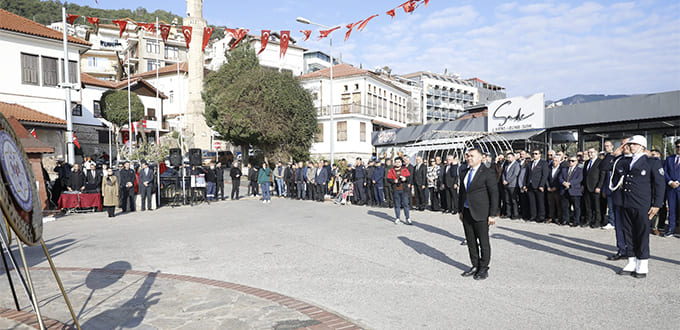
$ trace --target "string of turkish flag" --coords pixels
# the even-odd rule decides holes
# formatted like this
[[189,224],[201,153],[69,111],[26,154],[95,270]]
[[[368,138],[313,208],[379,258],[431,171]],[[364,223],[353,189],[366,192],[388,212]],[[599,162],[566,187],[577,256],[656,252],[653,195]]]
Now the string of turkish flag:
[[[136,25],[145,31],[155,34],[158,27],[163,42],[166,42],[173,25],[158,23],[149,23],[137,22],[128,18],[129,19],[115,19],[111,22],[118,26],[120,30],[119,37],[122,37],[129,23]],[[430,0],[409,0],[392,9],[388,10],[385,14],[389,16],[393,19],[396,15],[399,8],[402,8],[406,14],[411,14],[421,5],[427,6]],[[353,31],[362,31],[372,19],[379,16],[379,14],[375,14],[356,22],[345,25],[346,30],[344,41],[346,42]],[[240,28],[236,29],[230,28],[225,28],[225,33],[231,36],[234,40],[230,48],[232,50],[248,35],[249,29]],[[290,30],[281,30],[279,34],[280,58],[285,57],[290,38]],[[271,30],[261,30],[260,40],[261,48],[257,54],[262,53],[266,48],[271,35]],[[203,32],[202,49],[204,51],[214,30],[212,27],[205,27]],[[187,50],[191,41],[192,27],[181,25],[180,28],[185,38]],[[337,26],[326,30],[320,30],[318,40],[328,37],[335,31],[343,26]],[[99,28],[100,18],[85,16],[86,20],[91,24],[95,26],[95,31]],[[299,30],[304,36],[303,41],[307,41],[311,36],[313,30]],[[69,24],[73,25],[75,20],[81,16],[68,14],[66,19]]]

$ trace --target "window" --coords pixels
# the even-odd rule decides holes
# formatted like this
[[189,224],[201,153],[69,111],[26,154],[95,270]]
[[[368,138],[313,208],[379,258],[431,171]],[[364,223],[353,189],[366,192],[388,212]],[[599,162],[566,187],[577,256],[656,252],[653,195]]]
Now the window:
[[56,58],[46,57],[42,57],[42,68],[43,86],[57,86],[59,81],[58,76],[58,67],[57,69],[58,62]]
[[319,142],[323,142],[323,133],[324,135],[323,128],[324,128],[322,123],[318,123],[317,125],[318,129],[316,135],[315,133],[315,137],[314,141],[318,143]]
[[348,91],[348,85],[344,85],[344,91]]
[[[78,81],[78,65],[76,61],[69,61],[69,83],[76,84]],[[64,77],[63,59],[62,58],[59,62],[59,71],[62,77],[62,81],[65,80]],[[97,62],[97,64],[101,65],[105,62],[102,62],[100,58]]]
[[355,90],[359,90],[359,84],[357,84],[359,83],[355,84],[354,88],[355,86]]
[[22,74],[21,78],[23,84],[28,84],[39,85],[39,78],[38,71],[39,73],[38,57],[37,55],[33,55],[21,53],[21,60]]
[[75,116],[82,116],[82,108],[81,104],[76,103],[72,103],[72,115]]
[[362,123],[364,122],[360,123],[360,142],[366,142],[366,123]]
[[99,61],[99,59],[95,57],[87,57],[87,64],[89,68],[94,68],[98,67]]
[[346,121],[342,121],[337,123],[337,141],[347,141],[347,123]]
[[146,39],[146,52],[150,54],[159,54],[160,52],[160,46],[158,41],[149,39]]
[[147,71],[152,71],[156,70],[157,66],[155,61],[147,61]]
[[98,130],[98,143],[103,144],[108,144],[110,135],[108,130]]
[[156,120],[155,111],[155,109],[153,108],[147,108],[147,117],[146,115],[145,119],[150,120]]
[[100,101],[96,100],[94,101],[93,102],[93,113],[94,117],[98,118],[102,117],[101,112]]
[[179,48],[175,46],[166,46],[165,49],[165,58],[168,59],[177,59],[179,54]]
[[172,90],[170,91],[169,92],[168,98],[170,103],[173,103],[174,101],[174,93]]

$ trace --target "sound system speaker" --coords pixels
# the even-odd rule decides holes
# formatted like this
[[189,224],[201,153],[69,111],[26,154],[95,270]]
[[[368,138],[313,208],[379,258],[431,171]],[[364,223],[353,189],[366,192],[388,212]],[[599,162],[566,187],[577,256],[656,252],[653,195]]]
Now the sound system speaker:
[[202,150],[197,148],[192,148],[190,149],[189,150],[189,157],[190,165],[193,166],[201,166],[202,164]]
[[177,148],[173,148],[169,149],[169,156],[170,166],[174,167],[181,166],[182,164],[182,160],[181,149]]

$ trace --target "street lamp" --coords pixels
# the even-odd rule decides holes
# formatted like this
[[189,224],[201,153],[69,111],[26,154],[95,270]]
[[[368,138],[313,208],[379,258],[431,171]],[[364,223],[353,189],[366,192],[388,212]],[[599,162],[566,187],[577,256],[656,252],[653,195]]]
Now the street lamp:
[[[334,113],[333,104],[333,70],[334,62],[332,52],[332,33],[329,37],[330,45],[330,49],[329,53],[330,59],[330,133],[330,161],[332,165],[334,162],[334,133],[333,135],[334,128],[334,124],[333,117]],[[296,21],[303,24],[308,24],[315,25],[328,30],[333,28],[322,24],[315,23],[305,18],[301,17],[297,17]],[[323,109],[323,104],[321,106]]]

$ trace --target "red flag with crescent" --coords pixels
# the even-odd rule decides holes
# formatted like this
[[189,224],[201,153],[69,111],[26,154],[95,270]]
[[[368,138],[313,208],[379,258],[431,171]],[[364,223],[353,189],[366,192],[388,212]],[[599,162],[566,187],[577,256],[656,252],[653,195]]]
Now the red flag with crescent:
[[143,29],[148,32],[155,33],[155,23],[138,23],[139,26]]
[[207,45],[214,30],[214,28],[212,27],[204,27],[203,41],[202,44],[202,51],[204,51]]
[[32,129],[30,132],[30,133],[33,137],[37,139],[37,134],[35,130],[36,129]]
[[302,41],[307,41],[310,37],[312,32],[311,30],[301,30],[299,31],[305,35],[305,39]]
[[358,25],[358,24],[362,22],[361,21],[354,23],[350,23],[346,25],[347,30],[348,29],[345,35],[345,37],[344,41],[346,42],[350,36],[351,33],[354,27]]
[[320,40],[324,38],[329,36],[332,32],[340,28],[340,26],[337,26],[337,27],[327,30],[322,30],[318,32],[320,32],[320,36],[319,36],[318,40]]
[[280,47],[280,58],[285,57],[286,52],[289,44],[290,36],[290,31],[288,30],[282,30],[281,32]]
[[187,48],[188,50],[191,41],[192,27],[190,26],[182,26],[182,32],[185,38]]
[[244,39],[249,31],[249,29],[241,29],[243,28],[235,29],[225,28],[225,29],[228,33],[232,35],[232,36],[235,40],[232,45],[230,49],[231,52],[240,42],[240,41]]
[[73,141],[74,145],[78,147],[80,150],[81,146],[75,134],[75,132],[73,132]]
[[262,30],[261,33],[261,48],[257,54],[258,55],[264,51],[267,45],[268,41],[269,40],[271,31],[269,30]]
[[357,30],[360,31],[362,31],[365,27],[369,21],[378,16],[380,15],[376,14],[375,14],[366,19],[362,21],[360,21],[361,23],[357,26]]
[[128,22],[125,20],[113,20],[112,22],[117,25],[119,26],[120,30],[119,37],[122,37],[122,35],[126,28]]
[[407,13],[411,13],[415,10],[416,6],[416,1],[414,0],[410,1],[408,1],[401,5],[401,6],[404,10]]
[[395,9],[393,9],[388,11],[385,13],[393,18],[395,17],[396,13],[395,14]]
[[424,5],[426,9],[429,2],[429,0],[424,0]]
[[159,28],[161,37],[164,43],[166,42],[169,35],[171,29],[171,25],[161,24],[160,23]]
[[96,17],[88,17],[90,16],[86,17],[87,21],[96,27],[99,27],[100,21],[100,19]]
[[79,17],[80,17],[80,15],[76,15],[68,14],[66,20],[69,24],[73,25],[74,21]]

